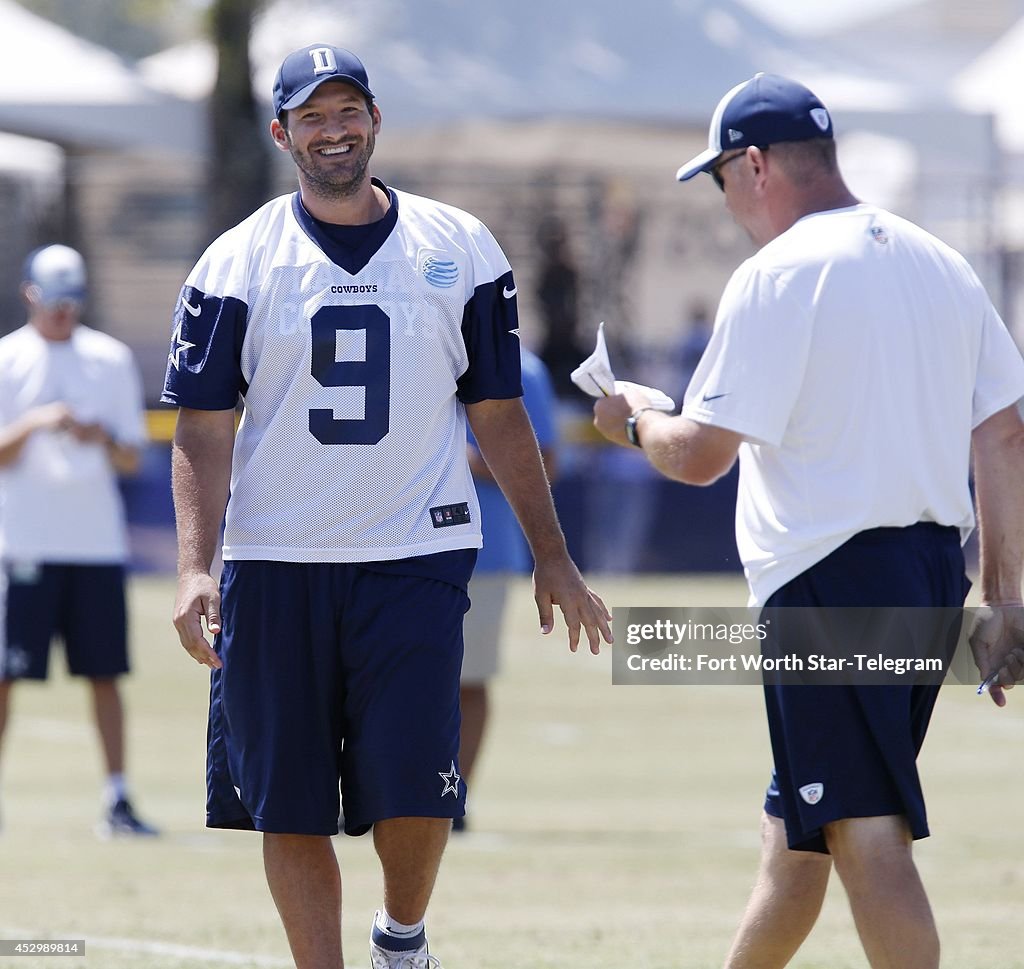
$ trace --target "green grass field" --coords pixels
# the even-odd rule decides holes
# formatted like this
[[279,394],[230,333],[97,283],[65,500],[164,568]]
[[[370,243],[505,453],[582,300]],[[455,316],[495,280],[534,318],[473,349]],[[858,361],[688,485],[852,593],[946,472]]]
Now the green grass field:
[[[720,966],[752,880],[758,855],[757,822],[770,762],[759,689],[755,687],[612,687],[609,655],[569,654],[560,635],[541,638],[525,584],[505,624],[504,672],[495,685],[493,723],[470,803],[472,832],[451,841],[428,921],[432,945],[447,969],[710,969]],[[58,672],[48,685],[17,689],[0,780],[0,938],[85,938],[88,956],[57,963],[94,969],[288,967],[287,946],[263,879],[258,836],[203,828],[206,674],[179,648],[169,621],[173,589],[167,580],[139,579],[131,586],[135,673],[125,686],[130,712],[130,772],[140,813],[166,829],[164,838],[149,841],[104,843],[91,832],[99,811],[100,766],[83,687]],[[941,928],[945,966],[957,969],[1024,969],[1018,938],[1024,895],[1024,850],[1018,837],[1024,802],[1024,689],[1001,711],[966,687],[944,689],[921,761],[934,835],[915,850]],[[737,579],[662,578],[595,579],[594,585],[612,606],[743,603],[744,590]],[[367,966],[365,939],[380,896],[380,881],[370,839],[336,839],[345,877],[347,964]],[[841,889],[834,883],[821,920],[793,966],[797,969],[851,969],[865,966]],[[54,958],[0,957],[0,967],[53,966]]]

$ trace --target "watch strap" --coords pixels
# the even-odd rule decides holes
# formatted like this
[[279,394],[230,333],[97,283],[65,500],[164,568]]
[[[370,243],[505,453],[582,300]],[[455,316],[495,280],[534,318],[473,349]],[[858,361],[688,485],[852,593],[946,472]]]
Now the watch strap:
[[639,416],[646,411],[653,411],[659,409],[652,406],[645,406],[637,409],[626,419],[625,426],[626,437],[630,444],[642,448],[638,433],[637,424]]

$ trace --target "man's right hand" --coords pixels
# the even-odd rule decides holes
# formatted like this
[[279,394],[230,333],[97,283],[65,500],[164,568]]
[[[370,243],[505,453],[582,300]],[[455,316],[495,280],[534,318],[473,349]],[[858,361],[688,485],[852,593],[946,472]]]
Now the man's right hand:
[[207,628],[212,635],[221,631],[221,603],[218,585],[208,572],[196,572],[179,575],[173,622],[183,647],[199,664],[218,669],[222,667],[222,662],[204,635],[202,620],[205,616]]
[[69,406],[65,402],[58,401],[49,404],[41,405],[33,409],[29,414],[31,425],[35,430],[66,431],[73,430],[78,424]]

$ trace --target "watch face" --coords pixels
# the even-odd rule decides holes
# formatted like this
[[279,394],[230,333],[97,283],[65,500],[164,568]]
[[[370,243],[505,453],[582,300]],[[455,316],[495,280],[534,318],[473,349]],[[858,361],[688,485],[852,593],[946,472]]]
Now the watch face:
[[637,447],[641,446],[640,442],[637,435],[637,418],[632,416],[625,421],[625,431],[628,442]]

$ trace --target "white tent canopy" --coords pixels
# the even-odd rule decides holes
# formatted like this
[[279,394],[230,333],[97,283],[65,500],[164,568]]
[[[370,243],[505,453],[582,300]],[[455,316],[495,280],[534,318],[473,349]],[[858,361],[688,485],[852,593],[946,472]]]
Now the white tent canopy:
[[0,0],[0,34],[3,38],[3,55],[0,59],[0,129],[61,143],[88,146],[113,146],[172,150],[179,147],[179,130],[184,126],[190,139],[195,137],[196,106],[150,87],[133,68],[110,51],[82,39],[55,24],[33,14],[12,0]]
[[48,104],[59,96],[81,104],[128,104],[138,101],[138,77],[114,53],[75,36],[63,28],[32,13],[12,0],[0,0],[0,23],[4,39],[3,56],[0,60],[0,85],[6,102],[29,104]]
[[996,134],[1002,149],[1016,153],[1024,153],[1024,108],[1019,93],[1024,85],[1024,20],[1020,20],[1015,26],[956,77],[951,84],[954,100],[966,110],[992,113],[996,120]]
[[15,174],[31,180],[53,185],[58,184],[63,174],[64,162],[63,152],[55,145],[47,141],[0,133],[0,171]]
[[[275,70],[287,52],[310,43],[329,42],[354,49],[366,63],[374,91],[389,124],[434,125],[480,117],[529,118],[550,115],[705,123],[722,93],[762,69],[825,82],[821,97],[832,95],[836,107],[884,105],[908,109],[916,103],[915,92],[877,71],[865,79],[857,64],[825,50],[820,42],[783,35],[734,0],[632,0],[625,15],[620,0],[590,0],[585,4],[519,0],[513,16],[504,0],[422,3],[417,0],[351,0],[343,6],[321,0],[278,0],[260,17],[253,34],[254,89],[261,100],[268,101]],[[185,98],[204,98],[212,88],[216,67],[213,50],[205,40],[171,49],[140,62],[140,71],[152,86]]]

